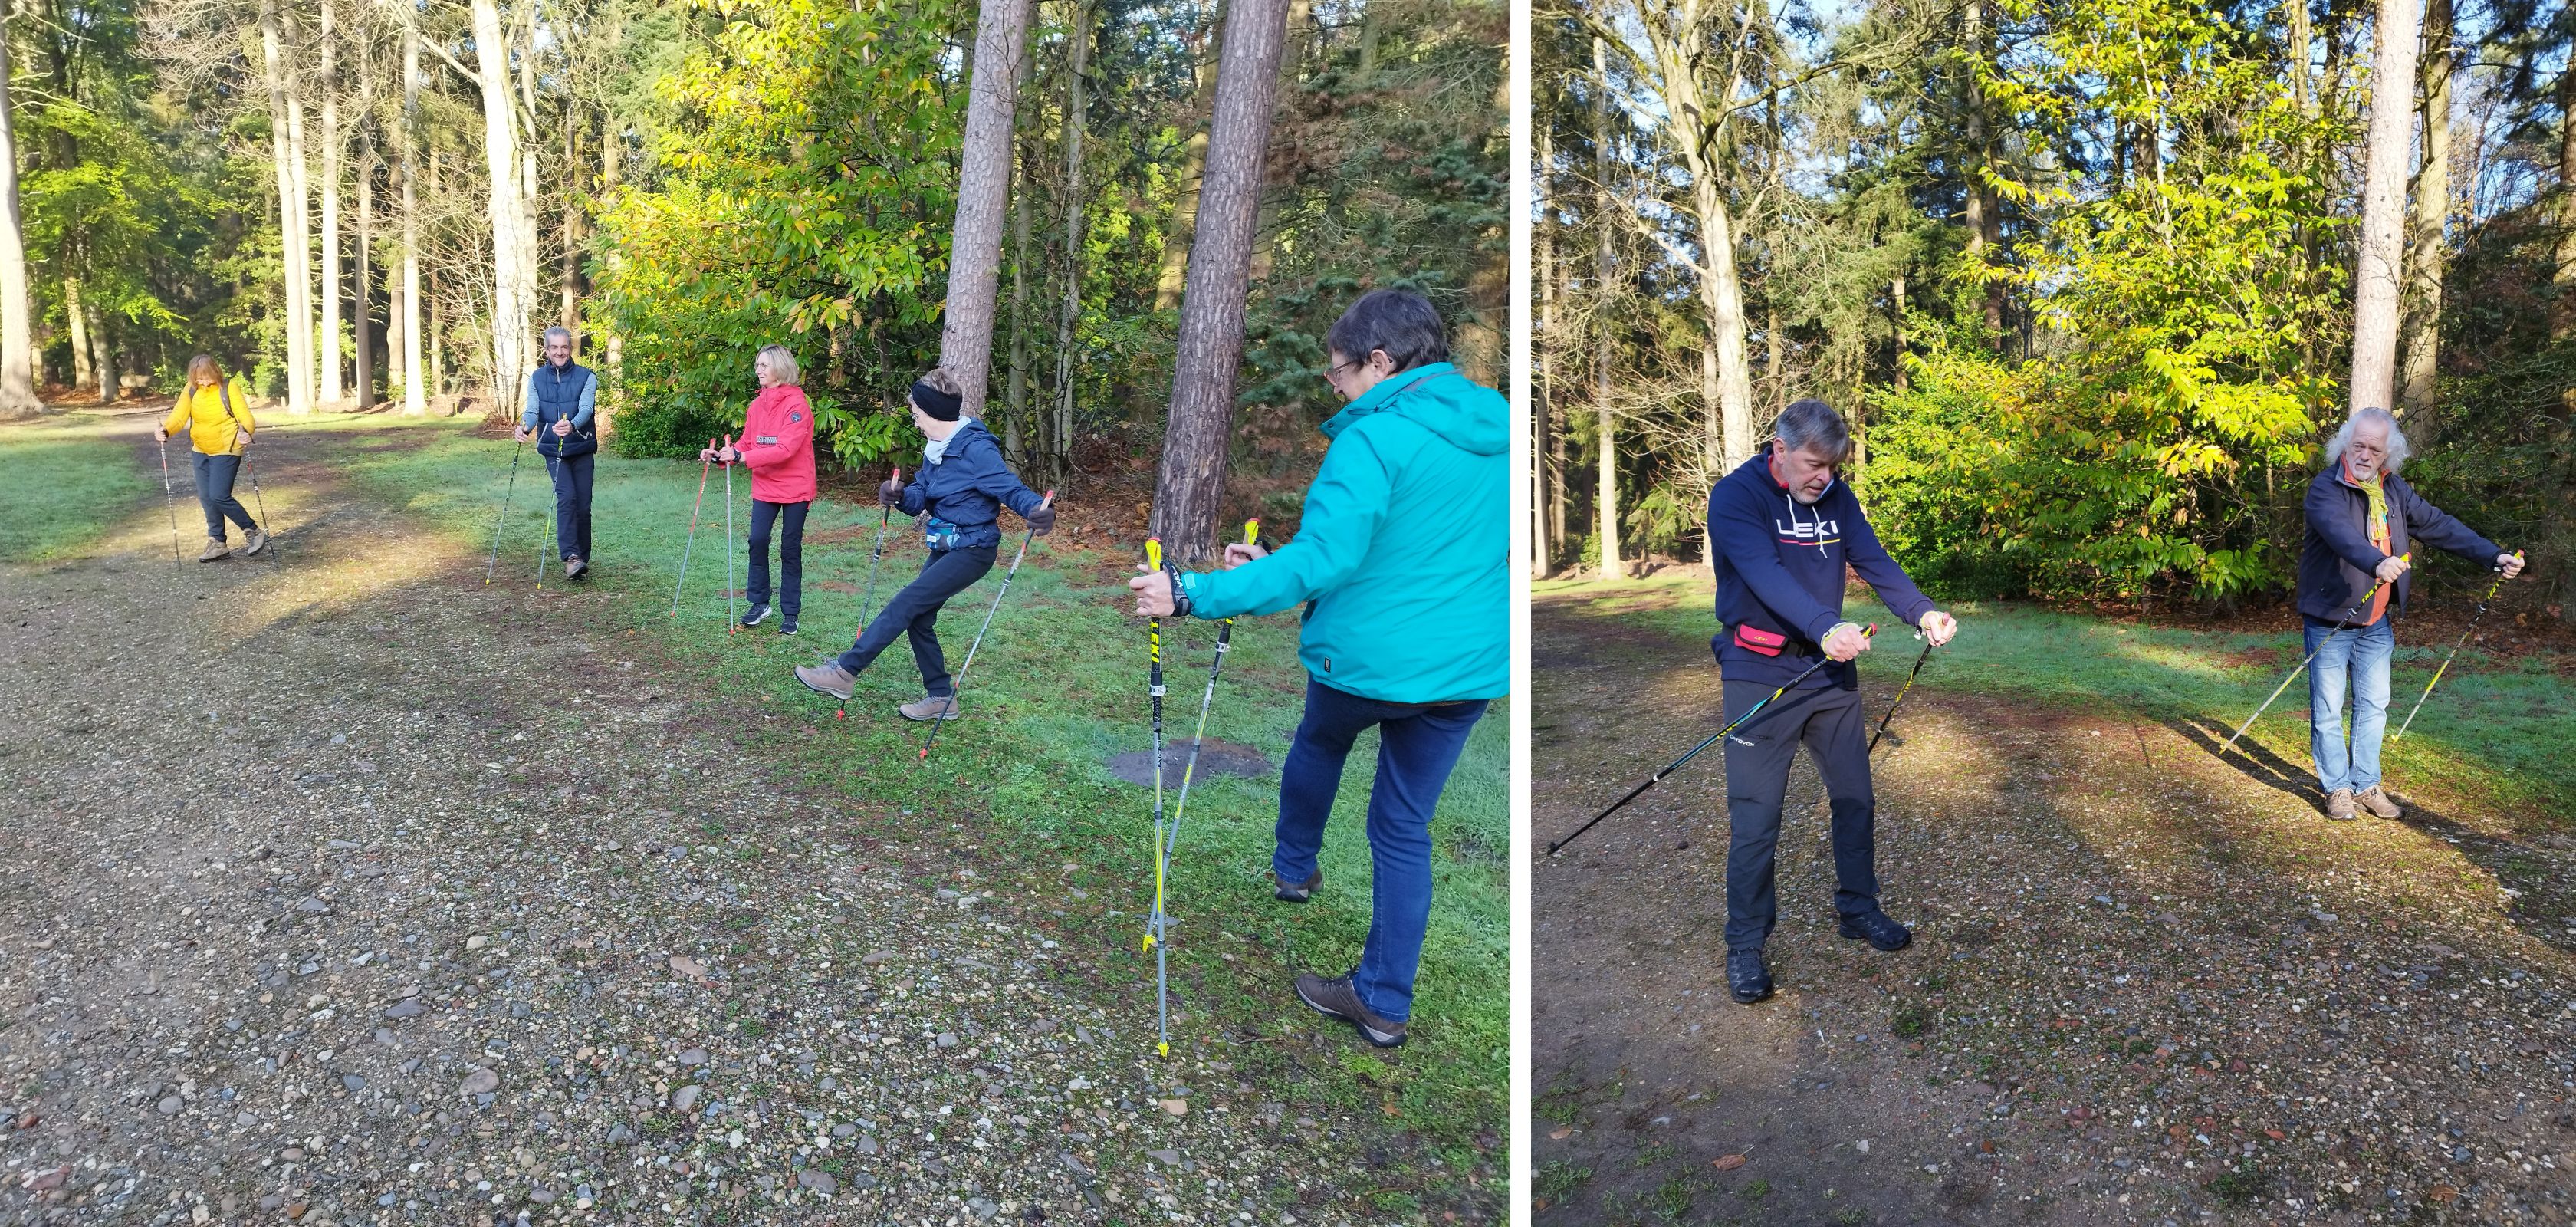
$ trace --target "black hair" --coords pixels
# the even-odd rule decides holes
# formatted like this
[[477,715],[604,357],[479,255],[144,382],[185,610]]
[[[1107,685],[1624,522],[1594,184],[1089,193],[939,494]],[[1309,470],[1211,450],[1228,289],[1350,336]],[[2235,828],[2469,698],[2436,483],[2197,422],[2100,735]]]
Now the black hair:
[[1368,292],[1355,301],[1330,328],[1327,339],[1330,349],[1351,362],[1365,362],[1373,351],[1385,351],[1397,371],[1449,360],[1446,330],[1437,310],[1423,295],[1407,290],[1381,289]]

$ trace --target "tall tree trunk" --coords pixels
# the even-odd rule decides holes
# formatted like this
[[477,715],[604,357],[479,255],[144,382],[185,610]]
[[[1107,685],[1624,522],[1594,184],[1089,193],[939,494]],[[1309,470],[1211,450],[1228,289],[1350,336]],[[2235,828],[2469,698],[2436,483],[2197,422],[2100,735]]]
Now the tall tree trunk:
[[320,0],[321,143],[320,228],[321,239],[320,320],[318,331],[318,403],[332,405],[341,399],[342,374],[340,336],[343,289],[339,222],[340,140],[338,108],[337,43],[334,26],[335,8],[332,0]]
[[496,0],[472,0],[472,19],[483,114],[488,191],[487,212],[493,245],[491,416],[507,420],[518,417],[521,391],[517,376],[529,368],[526,331],[534,271],[521,244],[523,214],[518,146],[511,112],[509,55]]
[[403,414],[413,416],[425,415],[427,394],[422,331],[420,244],[416,180],[419,174],[418,90],[420,78],[417,14],[412,6],[403,6],[403,87],[400,177],[402,226],[399,298],[401,317],[398,327],[403,348],[399,363],[404,391]]
[[1084,199],[1082,181],[1082,155],[1087,120],[1087,71],[1092,17],[1085,0],[1070,0],[1073,16],[1068,45],[1064,144],[1065,148],[1064,295],[1057,328],[1053,446],[1049,459],[1054,479],[1060,486],[1068,473],[1074,441],[1074,355],[1082,307]]
[[[1192,243],[1208,144],[1208,130],[1195,127],[1183,150],[1181,167],[1177,175],[1173,218],[1163,246],[1162,263],[1157,282],[1155,311],[1176,309],[1184,291],[1189,250]],[[1219,56],[1210,48],[1197,59],[1196,84],[1190,115],[1193,120],[1212,109]],[[1224,19],[1225,0],[1219,0],[1201,37],[1204,43],[1214,43]]]
[[18,159],[13,110],[6,87],[10,65],[6,37],[0,37],[0,416],[39,412],[43,408],[34,388],[34,326],[19,200]]
[[[2562,346],[2576,340],[2576,63],[2571,63],[2560,75],[2556,91],[2561,114],[2557,214],[2559,236],[2555,247],[2551,297],[2547,317],[2551,341]],[[2559,507],[2576,506],[2576,383],[2563,384],[2558,397],[2549,410],[2551,447],[2558,471]],[[2562,621],[2576,622],[2576,534],[2561,515],[2546,536],[2548,556],[2541,559],[2543,573],[2554,576],[2555,595]]]
[[1023,431],[1029,420],[1029,301],[1027,269],[1031,259],[1032,238],[1028,202],[1032,187],[1023,157],[1015,160],[1016,174],[1011,205],[1014,254],[1012,269],[1009,362],[1006,390],[1005,453],[1015,467],[1025,468],[1028,461],[1028,440]]
[[559,295],[558,324],[574,332],[577,345],[581,335],[579,312],[580,266],[583,220],[579,174],[583,164],[580,157],[580,137],[585,128],[574,115],[567,114],[565,127],[561,225],[560,229],[562,248],[559,258]]
[[75,388],[89,385],[93,378],[93,355],[90,345],[87,312],[81,297],[78,278],[66,276],[64,282],[66,321],[72,349],[72,383]]
[[1000,243],[1006,208],[1013,150],[1012,131],[1021,58],[1025,55],[1030,0],[984,0],[980,13],[960,167],[941,348],[941,365],[960,383],[966,416],[982,416],[988,383],[999,276]]
[[282,28],[275,0],[261,0],[259,13],[264,57],[264,81],[269,99],[272,160],[280,209],[283,266],[286,358],[288,370],[288,412],[309,412],[313,405],[309,247],[298,150],[293,140],[295,108],[289,98]]
[[1284,42],[1288,4],[1283,0],[1230,0],[1213,103],[1208,150],[1176,344],[1174,388],[1152,519],[1168,553],[1185,566],[1215,557],[1216,521],[1222,499],[1256,220],[1264,185],[1267,143],[1277,99],[1277,75]]
[[2452,79],[2456,57],[2453,45],[2453,8],[2451,0],[2427,0],[2420,90],[2422,131],[2420,164],[2411,189],[2413,213],[2410,255],[2406,271],[2410,292],[2405,296],[2406,320],[2405,362],[2399,402],[2407,410],[2425,409],[2435,404],[2445,261],[2445,231],[2451,203],[2449,150]]
[[2395,356],[2405,237],[2403,197],[2410,140],[2421,0],[2378,0],[2375,34],[2374,78],[2366,147],[2358,252],[2354,282],[2354,339],[2349,386],[2350,408],[2393,408]]
[[371,147],[362,155],[356,179],[358,198],[358,218],[354,233],[354,267],[350,280],[353,293],[353,395],[360,410],[371,408],[376,403],[373,358],[371,241],[374,222],[373,206],[375,161]]
[[1553,360],[1556,343],[1555,289],[1552,242],[1555,207],[1552,190],[1553,150],[1553,123],[1538,123],[1536,159],[1532,190],[1537,210],[1532,240],[1539,319],[1532,351],[1536,360],[1531,457],[1531,574],[1541,579],[1550,573],[1554,552],[1549,454],[1539,443],[1556,439],[1558,431],[1554,410]]
[[[446,286],[437,266],[431,265],[425,285],[426,299],[422,309],[425,316],[427,355],[426,377],[427,395],[434,397],[446,394],[444,343],[447,330],[447,303]],[[442,160],[433,149],[427,161],[429,198],[440,198],[442,186]]]
[[1904,359],[1907,355],[1907,335],[1905,329],[1907,309],[1906,278],[1900,273],[1891,282],[1893,342],[1892,383],[1899,393],[1908,390],[1909,378]]
[[[1974,61],[1966,67],[1966,202],[1967,250],[1972,266],[1984,270],[1995,257],[1990,249],[1998,244],[2000,235],[2000,203],[1986,177],[1990,171],[1992,134],[1988,106],[1979,71],[1993,56],[1992,19],[1987,0],[1971,0],[1965,7],[1963,45]],[[2002,346],[2004,285],[1999,281],[1987,280],[1982,283],[1986,344],[2000,352]]]
[[91,333],[96,349],[95,363],[99,378],[101,404],[110,404],[122,399],[122,369],[113,330],[114,315],[102,312],[93,319]]
[[1599,578],[1606,580],[1625,578],[1619,550],[1612,364],[1616,341],[1607,309],[1615,297],[1612,210],[1617,206],[1609,187],[1614,163],[1610,148],[1606,41],[1597,36],[1593,40],[1594,227],[1597,241],[1593,285],[1596,302],[1593,319],[1600,332],[1594,347],[1594,405],[1596,420],[1597,487],[1594,523],[1599,545]]
[[[600,133],[601,147],[599,170],[599,188],[594,200],[605,203],[614,200],[620,180],[624,153],[623,132],[616,124],[614,116],[604,114]],[[613,318],[592,320],[593,335],[604,336],[604,353],[613,388],[616,383],[614,376],[622,371],[622,338],[613,328]],[[603,254],[603,262],[615,262],[617,255],[611,250]],[[844,374],[841,364],[836,360],[833,367],[836,376]],[[615,28],[613,36],[622,41],[622,26]]]

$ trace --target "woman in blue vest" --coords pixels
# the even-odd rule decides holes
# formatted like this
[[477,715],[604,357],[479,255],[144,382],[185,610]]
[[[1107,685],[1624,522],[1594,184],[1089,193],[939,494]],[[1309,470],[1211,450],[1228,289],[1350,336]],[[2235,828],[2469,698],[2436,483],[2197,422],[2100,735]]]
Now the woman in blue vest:
[[580,579],[587,573],[591,551],[591,508],[597,439],[593,423],[596,379],[592,371],[572,361],[573,336],[570,330],[557,325],[544,333],[546,363],[531,374],[525,393],[525,407],[515,439],[522,444],[535,437],[541,455],[546,457],[556,496],[556,539],[567,579]]

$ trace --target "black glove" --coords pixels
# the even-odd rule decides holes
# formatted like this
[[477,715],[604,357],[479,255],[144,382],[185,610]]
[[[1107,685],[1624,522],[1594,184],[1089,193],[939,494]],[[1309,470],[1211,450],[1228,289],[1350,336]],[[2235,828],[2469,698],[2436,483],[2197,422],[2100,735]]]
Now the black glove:
[[1024,517],[1026,522],[1035,535],[1044,536],[1050,534],[1056,522],[1056,513],[1050,504],[1042,504],[1032,510]]
[[900,507],[902,503],[904,487],[896,481],[889,480],[880,484],[878,491],[880,503],[890,507]]

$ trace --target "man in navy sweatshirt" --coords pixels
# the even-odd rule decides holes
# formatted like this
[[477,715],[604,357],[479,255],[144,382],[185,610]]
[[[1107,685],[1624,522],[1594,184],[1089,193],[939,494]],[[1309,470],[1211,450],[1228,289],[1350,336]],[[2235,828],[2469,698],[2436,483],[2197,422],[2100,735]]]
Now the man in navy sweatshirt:
[[1934,608],[1877,540],[1857,499],[1835,474],[1851,453],[1850,433],[1840,414],[1819,400],[1794,401],[1779,414],[1772,444],[1718,482],[1711,492],[1707,520],[1721,633],[1713,639],[1730,719],[1771,695],[1823,656],[1832,661],[1728,739],[1725,756],[1731,838],[1728,856],[1727,978],[1734,1000],[1750,1005],[1771,996],[1773,983],[1762,952],[1775,923],[1774,864],[1788,773],[1799,744],[1806,745],[1829,794],[1841,935],[1892,952],[1910,945],[1910,931],[1880,911],[1874,864],[1874,799],[1866,747],[1866,723],[1853,660],[1871,646],[1861,626],[1841,615],[1846,563],[1870,585],[1888,608],[1938,646],[1955,634],[1956,619]]

